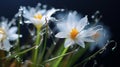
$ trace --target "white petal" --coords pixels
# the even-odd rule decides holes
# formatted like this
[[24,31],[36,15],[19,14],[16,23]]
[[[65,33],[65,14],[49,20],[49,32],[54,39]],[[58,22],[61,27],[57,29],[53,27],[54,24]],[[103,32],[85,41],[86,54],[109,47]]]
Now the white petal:
[[68,38],[65,40],[64,46],[65,48],[69,47],[69,46],[74,44],[74,41]]
[[13,41],[17,39],[18,38],[18,34],[13,34],[7,37],[9,37],[9,40]]
[[57,11],[59,11],[59,9],[56,9],[52,8],[52,9],[47,11],[46,15],[48,19],[49,20],[52,14],[53,14]]
[[82,37],[86,37],[91,36],[95,34],[97,33],[95,32],[102,30],[104,28],[100,25],[97,25],[97,26],[90,28],[87,30],[82,31],[81,33]]
[[68,36],[69,35],[65,32],[60,32],[56,34],[55,37],[60,38],[67,38]]
[[7,23],[7,19],[6,21],[1,22],[1,24],[0,24],[2,29],[7,30],[9,29],[9,27]]
[[3,38],[3,34],[0,34],[0,43],[2,39]]
[[77,29],[79,29],[79,31],[83,30],[86,25],[88,25],[88,19],[86,15],[85,17],[80,20],[77,26]]
[[10,45],[9,41],[7,39],[3,41],[3,44],[6,51],[9,51],[12,46],[13,45]]
[[41,9],[37,12],[40,13],[43,15],[46,13],[46,9],[42,9],[41,11]]
[[28,10],[27,8],[24,8],[24,12],[23,16],[28,19],[31,17],[33,16],[31,15],[35,14],[31,12],[32,10],[33,9]]
[[45,24],[45,17],[41,17],[43,18],[40,20],[33,18],[29,19],[31,20],[29,21],[35,25],[39,25],[43,26],[41,25]]
[[92,37],[85,37],[80,39],[84,40],[82,41],[91,42],[95,42],[94,38],[93,40]]
[[[61,31],[66,31],[67,32],[68,31],[68,27],[65,22],[63,22],[59,23],[61,22],[57,23],[57,28]],[[66,28],[65,29],[65,27],[66,27]]]
[[24,21],[24,23],[28,23],[28,24],[33,22],[29,21]]
[[7,34],[13,34],[17,32],[17,27],[11,27],[8,32],[10,32]]
[[70,23],[74,23],[78,22],[80,18],[77,13],[76,11],[72,12],[69,12],[67,19],[68,20],[66,22]]
[[48,21],[46,21],[46,17],[44,16],[43,16],[40,21],[40,22],[43,26],[45,23],[48,23]]
[[79,38],[75,40],[76,43],[82,47],[85,48],[85,44],[84,41],[83,41]]

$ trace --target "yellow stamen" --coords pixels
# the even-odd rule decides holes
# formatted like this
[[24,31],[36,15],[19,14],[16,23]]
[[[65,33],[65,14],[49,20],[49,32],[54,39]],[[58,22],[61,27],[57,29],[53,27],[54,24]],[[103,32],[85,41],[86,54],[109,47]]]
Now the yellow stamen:
[[43,17],[42,16],[39,12],[39,14],[34,15],[34,18],[39,20]]
[[[42,18],[42,14],[38,13],[34,15],[34,18],[38,20],[41,20]],[[38,21],[38,24],[34,24],[37,29],[40,29],[41,27],[41,23],[40,25]]]
[[77,32],[79,31],[75,28],[74,27],[70,33],[71,40],[72,38],[74,40],[79,32]]
[[6,34],[4,30],[5,29],[0,28],[0,33],[2,36],[0,39],[0,41],[2,41],[6,38]]

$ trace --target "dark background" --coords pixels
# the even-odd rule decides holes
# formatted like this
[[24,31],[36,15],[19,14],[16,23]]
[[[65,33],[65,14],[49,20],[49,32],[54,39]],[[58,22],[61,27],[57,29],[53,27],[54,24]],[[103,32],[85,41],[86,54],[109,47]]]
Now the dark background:
[[[36,6],[38,2],[43,3],[41,4],[46,4],[46,5],[55,7],[56,8],[62,8],[70,10],[77,10],[78,12],[83,14],[84,15],[90,15],[94,14],[98,9],[101,12],[102,16],[103,16],[101,20],[104,24],[105,25],[109,27],[111,34],[111,40],[115,40],[118,44],[117,48],[113,51],[112,51],[108,49],[105,54],[107,54],[103,57],[99,56],[98,57],[97,59],[101,61],[100,63],[104,64],[105,67],[120,67],[119,62],[120,64],[120,58],[119,60],[120,54],[120,45],[119,47],[120,41],[119,43],[120,39],[120,27],[119,22],[120,24],[120,18],[119,20],[120,13],[119,15],[120,9],[119,11],[120,7],[119,4],[120,4],[119,0],[0,0],[0,16],[3,16],[10,19],[14,17],[13,16],[17,13],[20,6]],[[100,67],[99,64],[98,66]]]

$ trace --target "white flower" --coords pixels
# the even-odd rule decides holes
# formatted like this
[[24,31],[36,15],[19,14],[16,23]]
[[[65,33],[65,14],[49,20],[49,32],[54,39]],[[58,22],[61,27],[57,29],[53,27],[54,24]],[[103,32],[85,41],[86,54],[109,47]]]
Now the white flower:
[[23,15],[26,19],[30,20],[26,23],[33,23],[34,24],[36,28],[41,28],[41,26],[42,26],[46,23],[46,19],[48,21],[54,19],[54,18],[50,16],[55,13],[57,11],[59,11],[59,9],[51,8],[53,9],[46,10],[46,8],[40,9],[38,5],[36,8],[34,8],[30,7],[29,9],[25,8],[24,11],[24,15]]
[[[5,19],[5,20],[3,20],[0,22],[0,48],[1,50],[6,50],[6,51],[9,51],[9,49],[12,47],[12,45],[11,46],[9,41],[13,41],[16,40],[18,38],[18,34],[15,33],[17,32],[17,27],[16,26],[11,27],[11,23],[8,23],[8,21]],[[11,27],[11,28],[10,28]]]
[[55,35],[55,37],[62,38],[66,38],[65,45],[64,43],[65,48],[70,46],[74,44],[77,44],[84,48],[85,47],[85,43],[83,42],[94,42],[95,41],[92,37],[96,32],[102,29],[102,26],[98,25],[99,26],[92,27],[85,29],[85,27],[89,24],[88,21],[87,16],[84,17],[80,19],[77,19],[80,17],[77,16],[77,12],[70,12],[67,17],[67,19],[62,22],[59,22],[57,25],[57,26],[60,30],[60,32]]
[[105,28],[102,30],[100,30],[96,32],[97,33],[92,36],[96,42],[92,43],[91,44],[90,49],[91,51],[95,49],[95,47],[96,47],[100,48],[104,46],[108,39],[109,40],[110,39],[110,35],[109,31]]

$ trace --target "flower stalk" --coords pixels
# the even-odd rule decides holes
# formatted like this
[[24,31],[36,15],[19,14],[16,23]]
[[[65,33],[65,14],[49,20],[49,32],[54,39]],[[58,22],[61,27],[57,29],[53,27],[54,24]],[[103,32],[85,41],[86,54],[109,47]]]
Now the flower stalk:
[[[59,62],[64,58],[62,57],[58,58],[58,59],[54,65],[52,66],[55,67],[59,67],[57,66],[61,63]],[[65,47],[61,54],[62,55],[64,55],[67,51],[69,47],[66,48]]]
[[38,49],[40,45],[39,46],[40,38],[40,30],[41,29],[37,28],[37,35],[35,45],[38,46],[34,49],[33,54],[33,61],[32,59],[33,63],[32,67],[36,67],[36,65],[35,65],[37,62],[38,53]]

